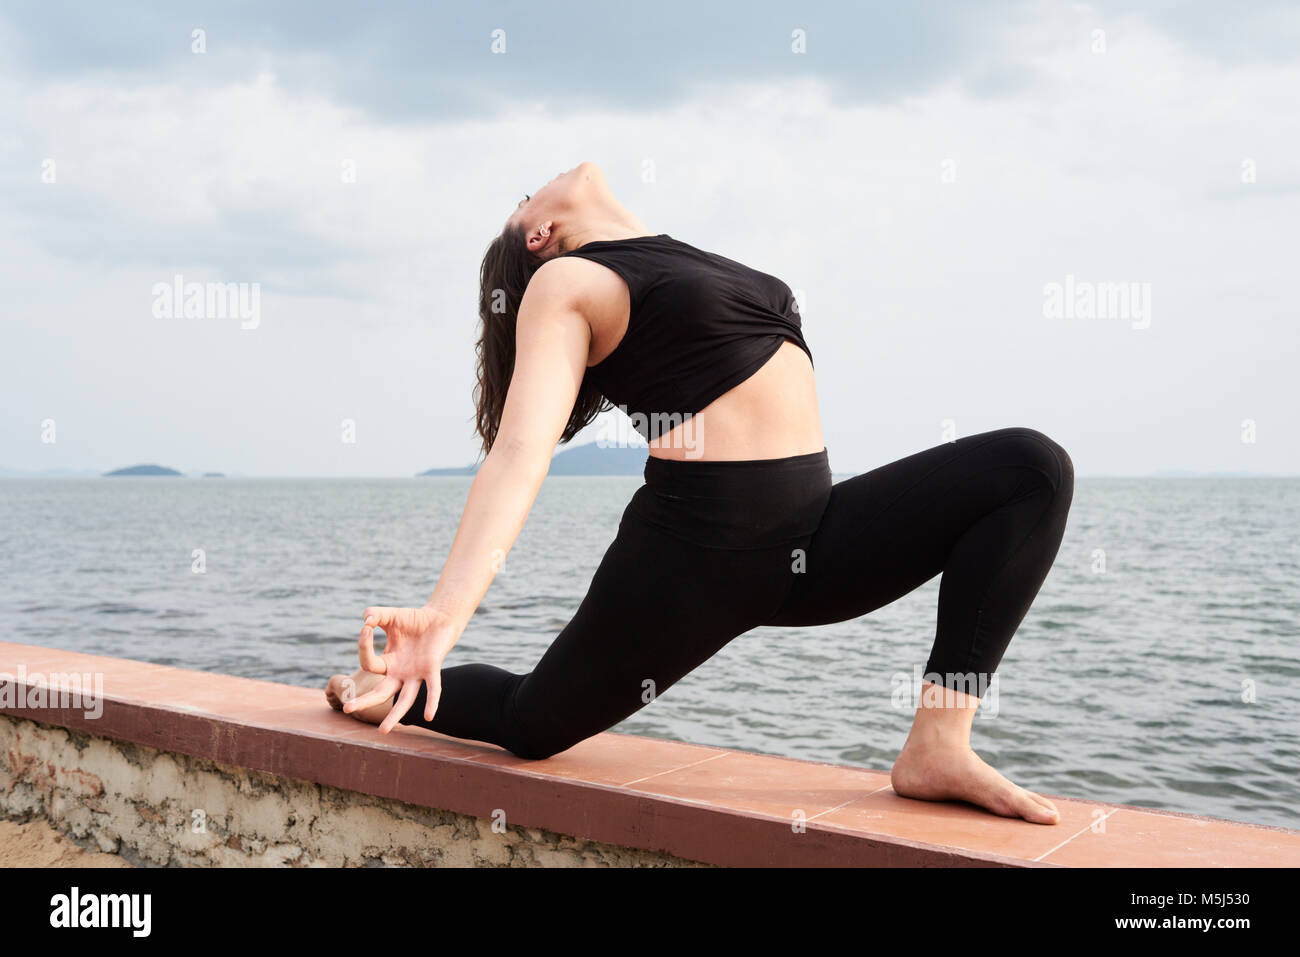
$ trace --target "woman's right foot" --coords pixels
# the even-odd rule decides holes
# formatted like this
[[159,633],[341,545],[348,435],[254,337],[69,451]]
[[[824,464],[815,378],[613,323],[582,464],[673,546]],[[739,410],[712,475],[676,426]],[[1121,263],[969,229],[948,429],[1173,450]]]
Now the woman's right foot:
[[[350,676],[340,674],[332,675],[325,688],[325,695],[332,709],[342,712],[344,702],[352,700],[368,692],[382,680],[384,676],[363,670],[358,670]],[[388,700],[359,711],[352,712],[348,716],[367,723],[377,725],[387,716],[393,705],[393,697]]]
[[1000,816],[1021,818],[1037,824],[1058,824],[1061,816],[1052,802],[1011,782],[980,758],[970,747],[936,743],[920,744],[909,738],[893,767],[891,778],[894,791],[901,796],[928,801],[963,801],[980,806]]

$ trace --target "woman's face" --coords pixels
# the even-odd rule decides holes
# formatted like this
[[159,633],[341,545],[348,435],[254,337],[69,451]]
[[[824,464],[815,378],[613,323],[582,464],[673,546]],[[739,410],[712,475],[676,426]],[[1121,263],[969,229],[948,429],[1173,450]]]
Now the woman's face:
[[507,225],[522,224],[527,232],[538,223],[555,218],[557,212],[578,207],[598,189],[606,188],[604,175],[597,164],[588,161],[579,164],[573,168],[558,174],[534,192],[520,199],[515,210],[507,221]]

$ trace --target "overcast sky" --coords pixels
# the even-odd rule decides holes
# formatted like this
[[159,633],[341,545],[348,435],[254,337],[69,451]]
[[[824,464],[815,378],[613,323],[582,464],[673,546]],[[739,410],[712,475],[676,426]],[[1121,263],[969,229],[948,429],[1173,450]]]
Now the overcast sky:
[[[660,3],[652,4],[481,3],[431,4],[5,3],[0,28],[0,468],[104,470],[142,462],[253,475],[399,475],[473,460],[472,393],[478,261],[518,198],[583,159],[599,162],[618,196],[651,228],[779,276],[800,294],[833,468],[860,472],[958,435],[1008,426],[1037,427],[1069,449],[1080,475],[1145,474],[1162,468],[1300,474],[1297,273],[1300,244],[1300,15],[1295,4],[1144,3],[1140,14],[1113,3]],[[180,275],[185,283],[250,283],[259,289],[257,318],[158,316],[160,292]],[[1104,284],[1122,284],[1132,299],[1106,303]],[[1095,291],[1106,316],[1078,317]]]

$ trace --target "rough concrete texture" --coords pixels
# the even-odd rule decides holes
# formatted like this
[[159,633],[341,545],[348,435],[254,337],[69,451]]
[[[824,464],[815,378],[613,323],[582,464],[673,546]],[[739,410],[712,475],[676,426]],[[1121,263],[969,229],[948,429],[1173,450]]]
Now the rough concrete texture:
[[87,849],[52,828],[42,817],[20,823],[0,819],[0,868],[23,867],[60,868],[129,868],[130,864],[120,856]]
[[641,867],[706,866],[665,854],[613,846],[531,828],[434,809],[266,774],[0,714],[0,816],[20,821],[42,818],[80,845],[115,854],[138,866],[452,866]]

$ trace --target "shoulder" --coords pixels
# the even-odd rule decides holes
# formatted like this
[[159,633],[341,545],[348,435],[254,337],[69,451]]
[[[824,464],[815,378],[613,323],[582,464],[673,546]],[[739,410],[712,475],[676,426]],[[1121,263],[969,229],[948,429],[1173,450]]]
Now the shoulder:
[[627,286],[623,279],[611,269],[592,260],[577,256],[558,256],[544,263],[530,278],[523,302],[551,308],[558,306],[574,309],[589,315],[599,315],[610,309],[627,308],[629,294]]

